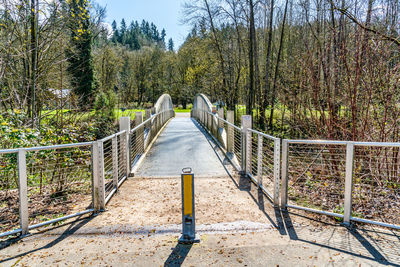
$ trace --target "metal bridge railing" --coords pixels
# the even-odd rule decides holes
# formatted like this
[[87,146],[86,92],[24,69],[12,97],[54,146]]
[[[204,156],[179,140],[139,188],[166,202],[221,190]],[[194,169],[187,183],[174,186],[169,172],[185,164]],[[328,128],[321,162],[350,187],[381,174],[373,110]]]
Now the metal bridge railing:
[[237,169],[248,176],[273,201],[274,205],[284,209],[291,208],[304,210],[335,217],[343,220],[344,224],[349,224],[353,221],[373,224],[396,229],[400,229],[400,210],[397,206],[400,201],[400,143],[382,143],[314,140],[281,140],[250,128],[251,122],[242,119],[242,127],[233,126],[233,111],[228,111],[228,121],[223,118],[224,114],[223,110],[219,110],[217,115],[203,108],[210,106],[199,98],[197,104],[198,108],[192,109],[191,114],[224,148],[228,157]]
[[100,140],[93,142],[16,149],[0,150],[0,238],[6,237],[20,233],[23,235],[33,229],[92,212],[96,213],[104,209],[106,204],[117,191],[119,187],[127,177],[146,149],[168,120],[175,115],[173,110],[167,110],[156,114],[130,131],[124,130]]
[[26,234],[29,230],[94,211],[92,203],[92,174],[93,142],[41,147],[23,148],[15,150],[0,150],[1,165],[0,172],[0,180],[2,184],[0,188],[0,203],[7,203],[5,207],[0,207],[1,212],[0,227],[0,237],[21,233]]
[[247,175],[258,185],[271,200],[273,200],[274,206],[278,207],[279,205],[280,172],[280,139],[260,132],[252,129],[248,129],[246,139],[246,153],[247,157],[246,162],[247,166],[246,171]]
[[241,128],[233,124],[233,112],[229,117],[230,121],[224,120],[222,111],[217,115],[211,112],[197,109],[192,111],[192,117],[196,118],[198,122],[204,126],[209,132],[223,147],[227,153],[228,157],[231,161],[237,170],[247,174],[251,178],[254,183],[258,185],[273,202],[275,206],[279,205],[280,164],[280,139],[268,135],[252,129],[244,127]]
[[282,171],[281,206],[305,210],[336,217],[343,218],[344,225],[353,221],[373,224],[396,229],[400,229],[400,225],[396,224],[400,218],[400,209],[393,207],[399,204],[400,196],[400,156],[399,152],[400,143],[383,143],[340,141],[302,140],[288,140],[284,139],[282,149]]

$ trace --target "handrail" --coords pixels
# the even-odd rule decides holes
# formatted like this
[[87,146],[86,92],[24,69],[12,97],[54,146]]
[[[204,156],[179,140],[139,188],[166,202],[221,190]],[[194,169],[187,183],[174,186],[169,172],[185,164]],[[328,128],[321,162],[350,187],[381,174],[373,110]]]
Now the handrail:
[[22,147],[17,149],[12,149],[0,150],[0,154],[6,154],[17,153],[20,149],[24,149],[24,150],[29,152],[36,151],[49,150],[60,149],[77,147],[88,146],[93,144],[95,142],[81,142],[83,143],[78,143],[64,144],[47,146],[33,147],[26,148]]
[[121,135],[126,133],[126,130],[121,131],[119,132],[104,138],[98,141],[102,142],[105,142],[114,138],[115,137],[117,137]]
[[154,120],[155,117],[158,116],[163,113],[173,111],[173,109],[168,109],[170,110],[165,110],[160,112],[153,115],[148,119],[144,121],[130,130],[130,133],[132,133],[136,131],[144,126],[151,121]]
[[280,140],[280,138],[275,137],[261,132],[250,128],[247,130],[256,134],[260,135],[272,140]]

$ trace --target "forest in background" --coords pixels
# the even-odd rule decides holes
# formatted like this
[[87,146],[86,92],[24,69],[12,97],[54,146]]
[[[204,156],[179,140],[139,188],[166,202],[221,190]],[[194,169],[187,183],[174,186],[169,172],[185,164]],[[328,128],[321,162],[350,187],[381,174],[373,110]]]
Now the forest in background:
[[[109,32],[104,25],[105,9],[87,0],[24,1],[0,0],[0,109],[3,133],[11,137],[14,131],[25,126],[38,135],[44,131],[69,132],[67,140],[55,140],[55,143],[88,139],[85,134],[101,137],[115,129],[115,108],[141,109],[151,107],[162,93],[169,93],[175,104],[186,107],[197,93],[204,93],[213,101],[223,101],[228,109],[235,109],[238,122],[241,114],[252,114],[254,127],[279,137],[399,142],[400,82],[399,59],[400,45],[399,0],[258,0],[203,0],[187,1],[182,8],[182,22],[193,26],[181,48],[175,48],[172,39],[165,41],[166,31],[147,21],[112,23],[113,32]],[[78,127],[82,133],[74,132],[73,127]]]

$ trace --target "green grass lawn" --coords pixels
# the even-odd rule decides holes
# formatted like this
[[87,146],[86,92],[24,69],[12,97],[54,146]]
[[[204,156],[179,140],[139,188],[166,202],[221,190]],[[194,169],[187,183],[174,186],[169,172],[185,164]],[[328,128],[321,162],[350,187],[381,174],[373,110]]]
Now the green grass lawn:
[[173,110],[177,113],[190,113],[191,109],[189,108],[184,109],[182,108],[176,108]]
[[130,117],[132,121],[133,120],[135,119],[135,113],[138,112],[142,112],[143,114],[143,120],[145,115],[145,110],[143,109],[128,109],[122,112],[121,110],[116,109],[115,112],[117,118],[119,119],[121,117]]

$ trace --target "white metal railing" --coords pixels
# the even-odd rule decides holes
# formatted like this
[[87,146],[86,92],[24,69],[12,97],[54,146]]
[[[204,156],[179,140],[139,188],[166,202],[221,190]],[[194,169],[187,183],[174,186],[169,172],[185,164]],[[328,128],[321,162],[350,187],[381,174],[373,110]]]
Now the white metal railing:
[[197,120],[219,143],[225,150],[228,157],[237,169],[248,176],[253,182],[259,186],[269,198],[273,200],[274,206],[284,209],[293,208],[340,218],[346,226],[352,221],[373,224],[396,229],[400,229],[400,225],[397,224],[400,219],[400,209],[396,206],[400,201],[400,143],[357,142],[325,140],[281,140],[250,128],[252,117],[242,116],[242,127],[234,126],[233,121],[233,111],[227,111],[228,119],[224,120],[224,109],[212,112],[210,102],[203,94],[195,97],[195,104],[190,115]]
[[40,147],[24,148],[0,151],[0,196],[1,202],[0,237],[21,233],[26,234],[29,230],[94,211],[92,196],[92,174],[93,142],[82,143]]
[[[196,118],[222,146],[227,153],[228,157],[237,170],[247,174],[251,179],[273,202],[275,207],[279,205],[280,162],[280,139],[254,130],[250,128],[243,127],[239,127],[233,124],[234,117],[232,112],[228,115],[230,122],[223,118],[224,114],[220,110],[219,114],[214,114],[206,110],[193,109],[192,113],[192,117]],[[241,125],[251,125],[251,121],[245,123]],[[247,119],[250,117],[243,117]]]
[[400,218],[400,209],[389,206],[398,204],[400,200],[400,143],[386,143],[310,140],[288,140],[284,139],[282,149],[282,170],[281,207],[286,207],[306,210],[340,218],[343,218],[344,224],[348,224],[352,221],[374,224],[400,230],[400,225],[396,224]]
[[280,160],[280,139],[260,132],[252,129],[248,129],[246,139],[246,165],[247,175],[272,199],[275,206],[279,206]]
[[[174,110],[168,109],[153,115],[147,120],[140,123],[132,130],[124,130],[100,140],[91,142],[27,148],[0,150],[0,238],[20,233],[24,236],[29,230],[92,212],[96,213],[104,210],[105,206],[131,172],[139,166],[139,159],[143,159],[143,154],[168,120],[174,116]],[[121,118],[121,122],[130,125],[130,118]]]

